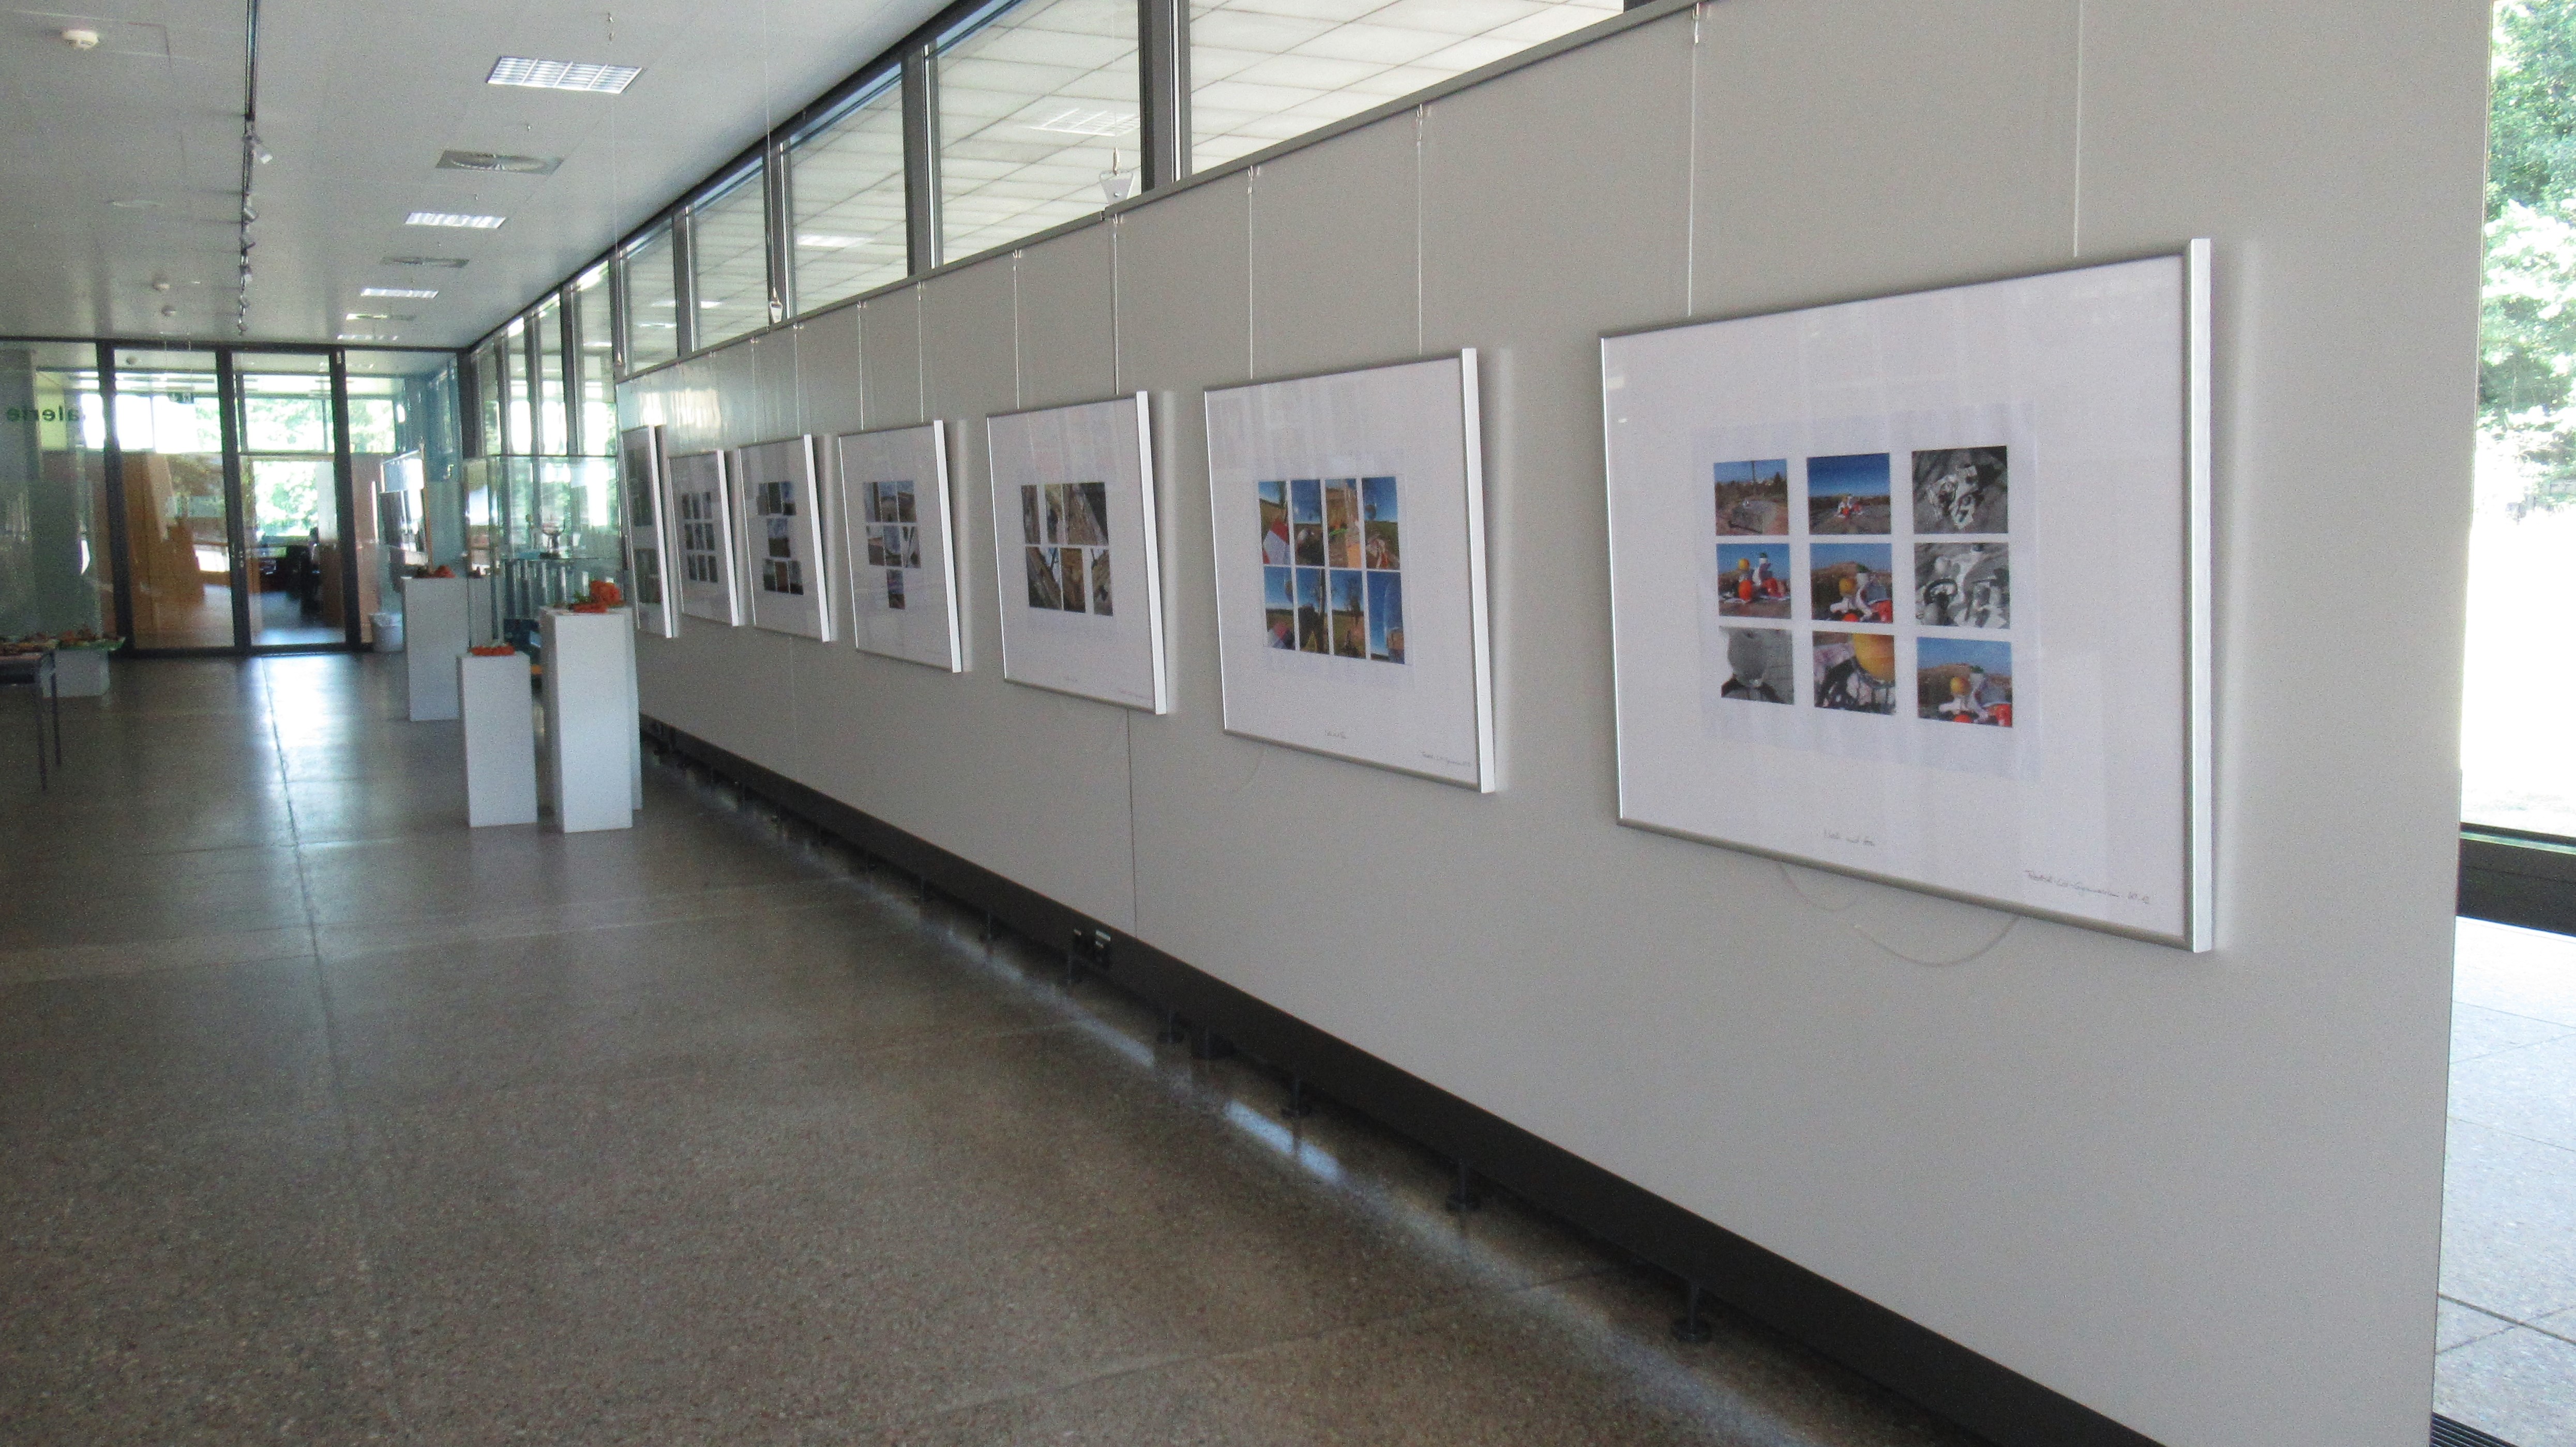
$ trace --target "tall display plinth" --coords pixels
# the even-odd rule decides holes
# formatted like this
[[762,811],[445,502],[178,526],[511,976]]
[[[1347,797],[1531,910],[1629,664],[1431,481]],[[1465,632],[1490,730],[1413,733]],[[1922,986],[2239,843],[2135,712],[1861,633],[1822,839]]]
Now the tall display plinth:
[[527,657],[515,653],[505,656],[465,656],[457,662],[458,683],[465,742],[465,766],[470,825],[474,827],[537,823],[539,815],[535,733]]
[[460,578],[411,578],[403,580],[405,651],[409,717],[413,722],[459,718],[458,672],[456,660],[468,653],[468,580]]
[[562,831],[577,832],[631,827],[636,800],[635,783],[640,743],[633,654],[634,624],[629,608],[591,614],[549,609],[542,616],[548,802]]

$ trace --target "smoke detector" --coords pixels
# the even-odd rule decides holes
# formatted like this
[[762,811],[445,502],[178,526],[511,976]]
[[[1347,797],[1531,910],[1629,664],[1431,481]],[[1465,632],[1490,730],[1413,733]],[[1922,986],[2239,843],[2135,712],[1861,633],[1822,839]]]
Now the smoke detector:
[[77,50],[86,51],[97,47],[101,40],[100,32],[93,29],[77,27],[61,31],[61,39]]

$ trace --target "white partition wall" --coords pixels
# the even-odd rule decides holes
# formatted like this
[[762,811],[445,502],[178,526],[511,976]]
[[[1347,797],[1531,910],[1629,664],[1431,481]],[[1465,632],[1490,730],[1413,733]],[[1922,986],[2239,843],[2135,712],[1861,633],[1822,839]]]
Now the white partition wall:
[[460,710],[457,662],[471,646],[469,592],[476,584],[463,578],[409,578],[402,580],[405,632],[405,664],[409,718],[414,721],[456,719]]
[[[961,597],[1000,597],[986,418],[1144,391],[1153,401],[1169,714],[1007,684],[994,611],[965,609],[963,674],[752,628],[638,639],[642,710],[1120,929],[2168,1447],[2421,1447],[2430,1408],[2456,824],[2456,706],[2476,342],[2487,8],[2460,0],[2242,6],[2212,0],[1734,0],[1634,19],[1613,34],[1239,171],[635,380],[621,394],[625,425],[666,424],[672,455],[949,419]],[[1599,338],[2156,254],[2213,239],[2215,947],[2200,955],[1619,825]],[[1223,732],[1203,391],[1475,348],[1480,360],[1498,792],[1487,795]],[[2407,588],[2357,587],[2404,557]]]

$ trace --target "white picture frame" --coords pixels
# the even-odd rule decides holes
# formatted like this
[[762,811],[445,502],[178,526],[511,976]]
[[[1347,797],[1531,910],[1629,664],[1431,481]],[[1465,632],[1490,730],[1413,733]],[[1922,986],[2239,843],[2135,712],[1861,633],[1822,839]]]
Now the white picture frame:
[[[1005,679],[1163,715],[1169,710],[1149,401],[1143,392],[1093,402],[991,416],[986,421]],[[1082,606],[1064,606],[1069,595]]]
[[945,424],[931,423],[842,434],[834,439],[846,591],[851,607],[851,641],[859,650],[959,673],[965,667],[956,575]]
[[619,449],[626,506],[626,541],[634,620],[639,631],[662,637],[678,636],[676,597],[667,562],[671,555],[664,497],[663,429],[655,424],[621,431]]
[[1210,390],[1205,393],[1224,729],[1229,732],[1488,792],[1497,788],[1491,682],[1477,355],[1469,348],[1453,355]]
[[736,492],[742,524],[741,590],[747,603],[747,620],[755,627],[827,642],[834,640],[834,622],[815,442],[811,434],[748,445],[735,452]]
[[710,451],[666,456],[666,515],[673,529],[674,555],[679,564],[677,593],[679,610],[685,616],[739,627],[742,619],[736,581],[735,521],[725,452]]
[[1963,286],[1604,338],[1602,358],[1621,822],[2195,951],[2214,947],[2210,637],[2209,244],[2196,240],[2177,252]]

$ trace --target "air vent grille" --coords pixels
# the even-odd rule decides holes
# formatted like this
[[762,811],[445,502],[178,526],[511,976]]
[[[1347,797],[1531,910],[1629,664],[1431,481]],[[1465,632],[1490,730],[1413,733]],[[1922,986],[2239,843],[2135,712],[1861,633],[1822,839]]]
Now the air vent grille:
[[553,173],[561,163],[560,158],[554,158],[450,149],[443,151],[437,164],[438,168],[480,172],[543,175]]
[[383,257],[384,264],[403,266],[452,269],[462,269],[469,264],[468,259],[409,255],[397,255]]

